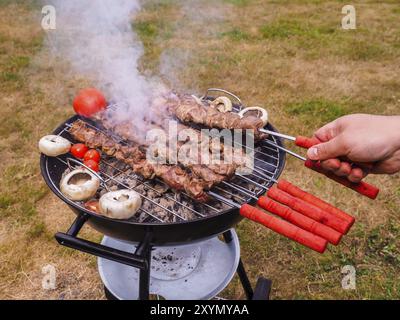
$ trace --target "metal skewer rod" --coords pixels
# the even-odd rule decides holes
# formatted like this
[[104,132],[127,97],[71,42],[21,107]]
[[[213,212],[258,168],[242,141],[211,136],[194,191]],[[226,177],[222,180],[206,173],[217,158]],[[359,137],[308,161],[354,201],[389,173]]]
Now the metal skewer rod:
[[251,174],[261,179],[267,179],[275,183],[279,182],[277,180],[273,178],[273,176],[268,175],[264,173],[265,174],[261,174],[265,177],[260,177],[256,175],[252,174],[254,173]]
[[[148,184],[146,181],[140,179],[135,175],[137,174],[131,175],[133,174],[127,174],[126,171],[121,170],[118,168],[103,160],[103,163],[110,167],[119,172],[120,173],[112,178],[117,178],[119,174],[120,175],[125,175],[130,177],[141,183],[148,188],[153,191],[160,195],[162,195],[162,193]],[[193,212],[193,213],[202,217],[206,217],[203,214],[189,207],[177,200],[168,195],[164,195],[166,198]],[[111,181],[111,178],[107,179]]]
[[[277,148],[305,162],[305,166],[319,173],[323,174],[327,177],[349,188],[354,190],[359,193],[372,199],[376,198],[379,192],[378,188],[374,186],[364,182],[360,182],[356,184],[349,182],[345,177],[341,177],[337,176],[330,172],[323,169],[319,165],[307,160],[307,159],[289,150],[274,144],[273,145]],[[262,132],[266,132],[274,136],[279,136],[285,139],[294,141],[296,145],[303,148],[308,149],[312,146],[321,142],[318,138],[309,138],[300,136],[296,137],[293,137],[289,135],[282,134],[278,134],[274,132],[270,132],[261,128]],[[240,106],[233,106],[233,109],[237,112],[242,109],[243,105],[238,97],[227,91],[216,88],[208,89],[206,93],[201,99],[205,99],[208,95],[209,91],[218,91],[229,94],[233,97],[237,98]],[[265,141],[271,145],[272,144],[269,140]]]
[[[148,215],[161,222],[163,222],[163,220],[152,214],[143,208],[140,208],[140,210],[144,212]],[[147,200],[160,207],[161,207],[167,211],[169,210],[154,202],[150,199],[139,193],[140,196],[146,200]],[[120,184],[126,188],[131,190],[135,190],[134,189],[115,180],[119,185]],[[68,162],[64,161],[62,158],[58,157],[57,158],[58,160],[68,166]],[[101,173],[109,178],[111,178],[107,181],[112,180],[114,180],[113,177],[110,176],[106,174],[103,173]],[[182,218],[180,219],[187,220],[183,218]],[[99,180],[103,180],[102,178]],[[84,208],[83,206],[82,208]]]
[[[253,175],[259,178],[263,179],[268,178],[266,179],[271,179],[271,176],[265,173],[253,168],[253,171],[257,173],[262,176],[255,175],[254,173],[250,173]],[[272,173],[267,170],[266,170],[269,174],[273,175],[273,173]],[[251,169],[250,167],[249,169]]]
[[308,160],[304,157],[290,150],[275,144],[272,142],[268,140],[263,141],[268,144],[272,145],[280,150],[281,150],[299,159],[303,161],[304,161]]
[[235,194],[223,188],[216,186],[215,189],[227,194],[232,197],[236,197],[236,198],[240,199],[241,202],[245,203],[246,201],[247,200],[242,197],[240,196],[242,195]]
[[[249,192],[242,189],[233,184],[225,182],[224,180],[223,183],[223,184],[228,186],[237,191],[243,193],[248,196],[255,200],[258,200],[258,197],[255,196],[249,193]],[[221,189],[225,191],[226,192],[224,189],[217,187],[217,189],[221,190]]]
[[259,131],[270,135],[279,137],[287,140],[296,141],[296,138],[292,136],[280,133],[277,132],[264,129],[258,129]]
[[237,203],[220,195],[219,194],[212,191],[209,191],[208,194],[216,199],[218,199],[220,201],[233,207],[235,207],[239,209],[242,208],[240,207],[242,206]]
[[265,190],[268,190],[268,186],[267,188],[266,186],[256,182],[255,181],[240,174],[237,174],[235,175],[243,179],[248,182],[253,184]]

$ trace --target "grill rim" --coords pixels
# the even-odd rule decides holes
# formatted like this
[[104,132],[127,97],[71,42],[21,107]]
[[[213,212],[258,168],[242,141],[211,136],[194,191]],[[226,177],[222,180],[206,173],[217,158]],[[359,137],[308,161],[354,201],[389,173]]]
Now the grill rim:
[[[123,220],[113,219],[93,212],[85,208],[80,206],[75,202],[69,199],[63,195],[51,177],[48,166],[48,159],[51,158],[41,153],[40,160],[41,173],[47,185],[57,197],[73,209],[74,212],[87,214],[89,218],[93,216],[97,219],[104,220],[105,223],[119,223],[125,225],[131,225],[146,228],[157,227],[155,228],[190,224],[199,223],[203,223],[216,217],[224,216],[230,214],[239,214],[238,209],[234,207],[225,210],[219,213],[208,215],[204,217],[198,217],[195,219],[185,221],[165,222],[140,222],[128,220]],[[286,162],[286,153],[278,149],[279,159],[277,166],[276,174],[272,177],[277,181],[280,176],[285,166]],[[64,130],[67,125],[77,120],[82,119],[79,115],[74,115],[66,120],[55,129],[52,134],[58,134]],[[269,123],[264,128],[272,131],[279,132],[274,126]],[[274,137],[275,142],[280,146],[285,146],[281,138]],[[250,200],[240,204],[246,204],[244,203],[252,204],[256,203],[256,200],[250,198]],[[266,186],[270,187],[275,183],[270,179]]]

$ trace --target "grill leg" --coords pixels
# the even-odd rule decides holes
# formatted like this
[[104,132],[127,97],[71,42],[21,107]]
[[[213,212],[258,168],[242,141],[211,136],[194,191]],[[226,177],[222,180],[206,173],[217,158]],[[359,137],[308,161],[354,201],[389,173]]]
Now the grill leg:
[[252,299],[254,293],[250,282],[244,267],[241,258],[239,261],[238,269],[237,267],[237,272],[239,276],[240,280],[246,295],[247,299],[250,300]]
[[270,296],[272,281],[268,279],[261,277],[258,280],[254,291],[253,300],[269,300],[270,298]]
[[151,248],[148,248],[147,252],[145,254],[146,264],[145,268],[139,270],[139,300],[149,300],[150,277],[150,273],[151,253]]

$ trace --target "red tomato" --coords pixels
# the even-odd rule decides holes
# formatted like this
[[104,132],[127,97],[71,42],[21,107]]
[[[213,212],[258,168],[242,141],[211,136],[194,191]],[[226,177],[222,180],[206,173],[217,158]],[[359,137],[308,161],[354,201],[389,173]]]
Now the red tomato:
[[91,149],[85,153],[84,158],[85,161],[89,160],[93,160],[98,163],[100,162],[100,158],[101,158],[100,154],[97,150],[93,149]]
[[100,171],[99,170],[99,165],[96,161],[92,160],[86,160],[88,161],[84,161],[84,165],[85,165],[89,168],[96,172]]
[[104,96],[101,92],[94,88],[88,88],[80,91],[73,101],[73,106],[76,113],[80,115],[85,117],[89,117],[98,112],[106,108],[107,104],[106,100]]
[[79,143],[77,144],[75,144],[72,146],[70,151],[76,158],[83,159],[84,156],[88,150],[88,148],[86,145]]
[[84,204],[85,208],[96,213],[100,213],[99,205],[99,201],[95,200],[91,200],[93,201],[89,201]]

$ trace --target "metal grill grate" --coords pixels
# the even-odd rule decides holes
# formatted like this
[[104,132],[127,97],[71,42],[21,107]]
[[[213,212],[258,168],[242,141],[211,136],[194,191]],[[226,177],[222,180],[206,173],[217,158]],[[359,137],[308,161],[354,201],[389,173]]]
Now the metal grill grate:
[[[234,207],[218,200],[214,197],[209,203],[200,203],[183,192],[178,193],[171,191],[165,183],[157,179],[153,180],[146,180],[140,176],[135,174],[129,166],[112,157],[103,156],[101,163],[101,171],[97,174],[101,177],[104,186],[116,185],[120,188],[134,190],[141,195],[143,204],[138,215],[131,219],[135,222],[157,223],[187,221],[219,214]],[[211,190],[210,195],[216,194],[233,200],[238,203],[247,203],[255,200],[271,186],[280,173],[279,165],[283,160],[284,155],[275,145],[279,142],[271,135],[268,140],[258,143],[254,150],[254,169],[252,173],[246,176],[237,174],[229,181],[225,181]],[[111,137],[118,143],[127,145],[129,143],[110,132],[103,130],[92,124],[87,122],[88,126]],[[64,127],[58,134],[72,141],[73,140],[68,132],[72,125],[73,120],[65,123]],[[56,157],[67,169],[71,164],[68,155]],[[76,202],[77,206],[84,209],[83,203]],[[59,186],[52,181],[55,188],[59,191]],[[48,171],[48,165],[46,160],[46,167]],[[134,183],[126,183],[130,180]]]

